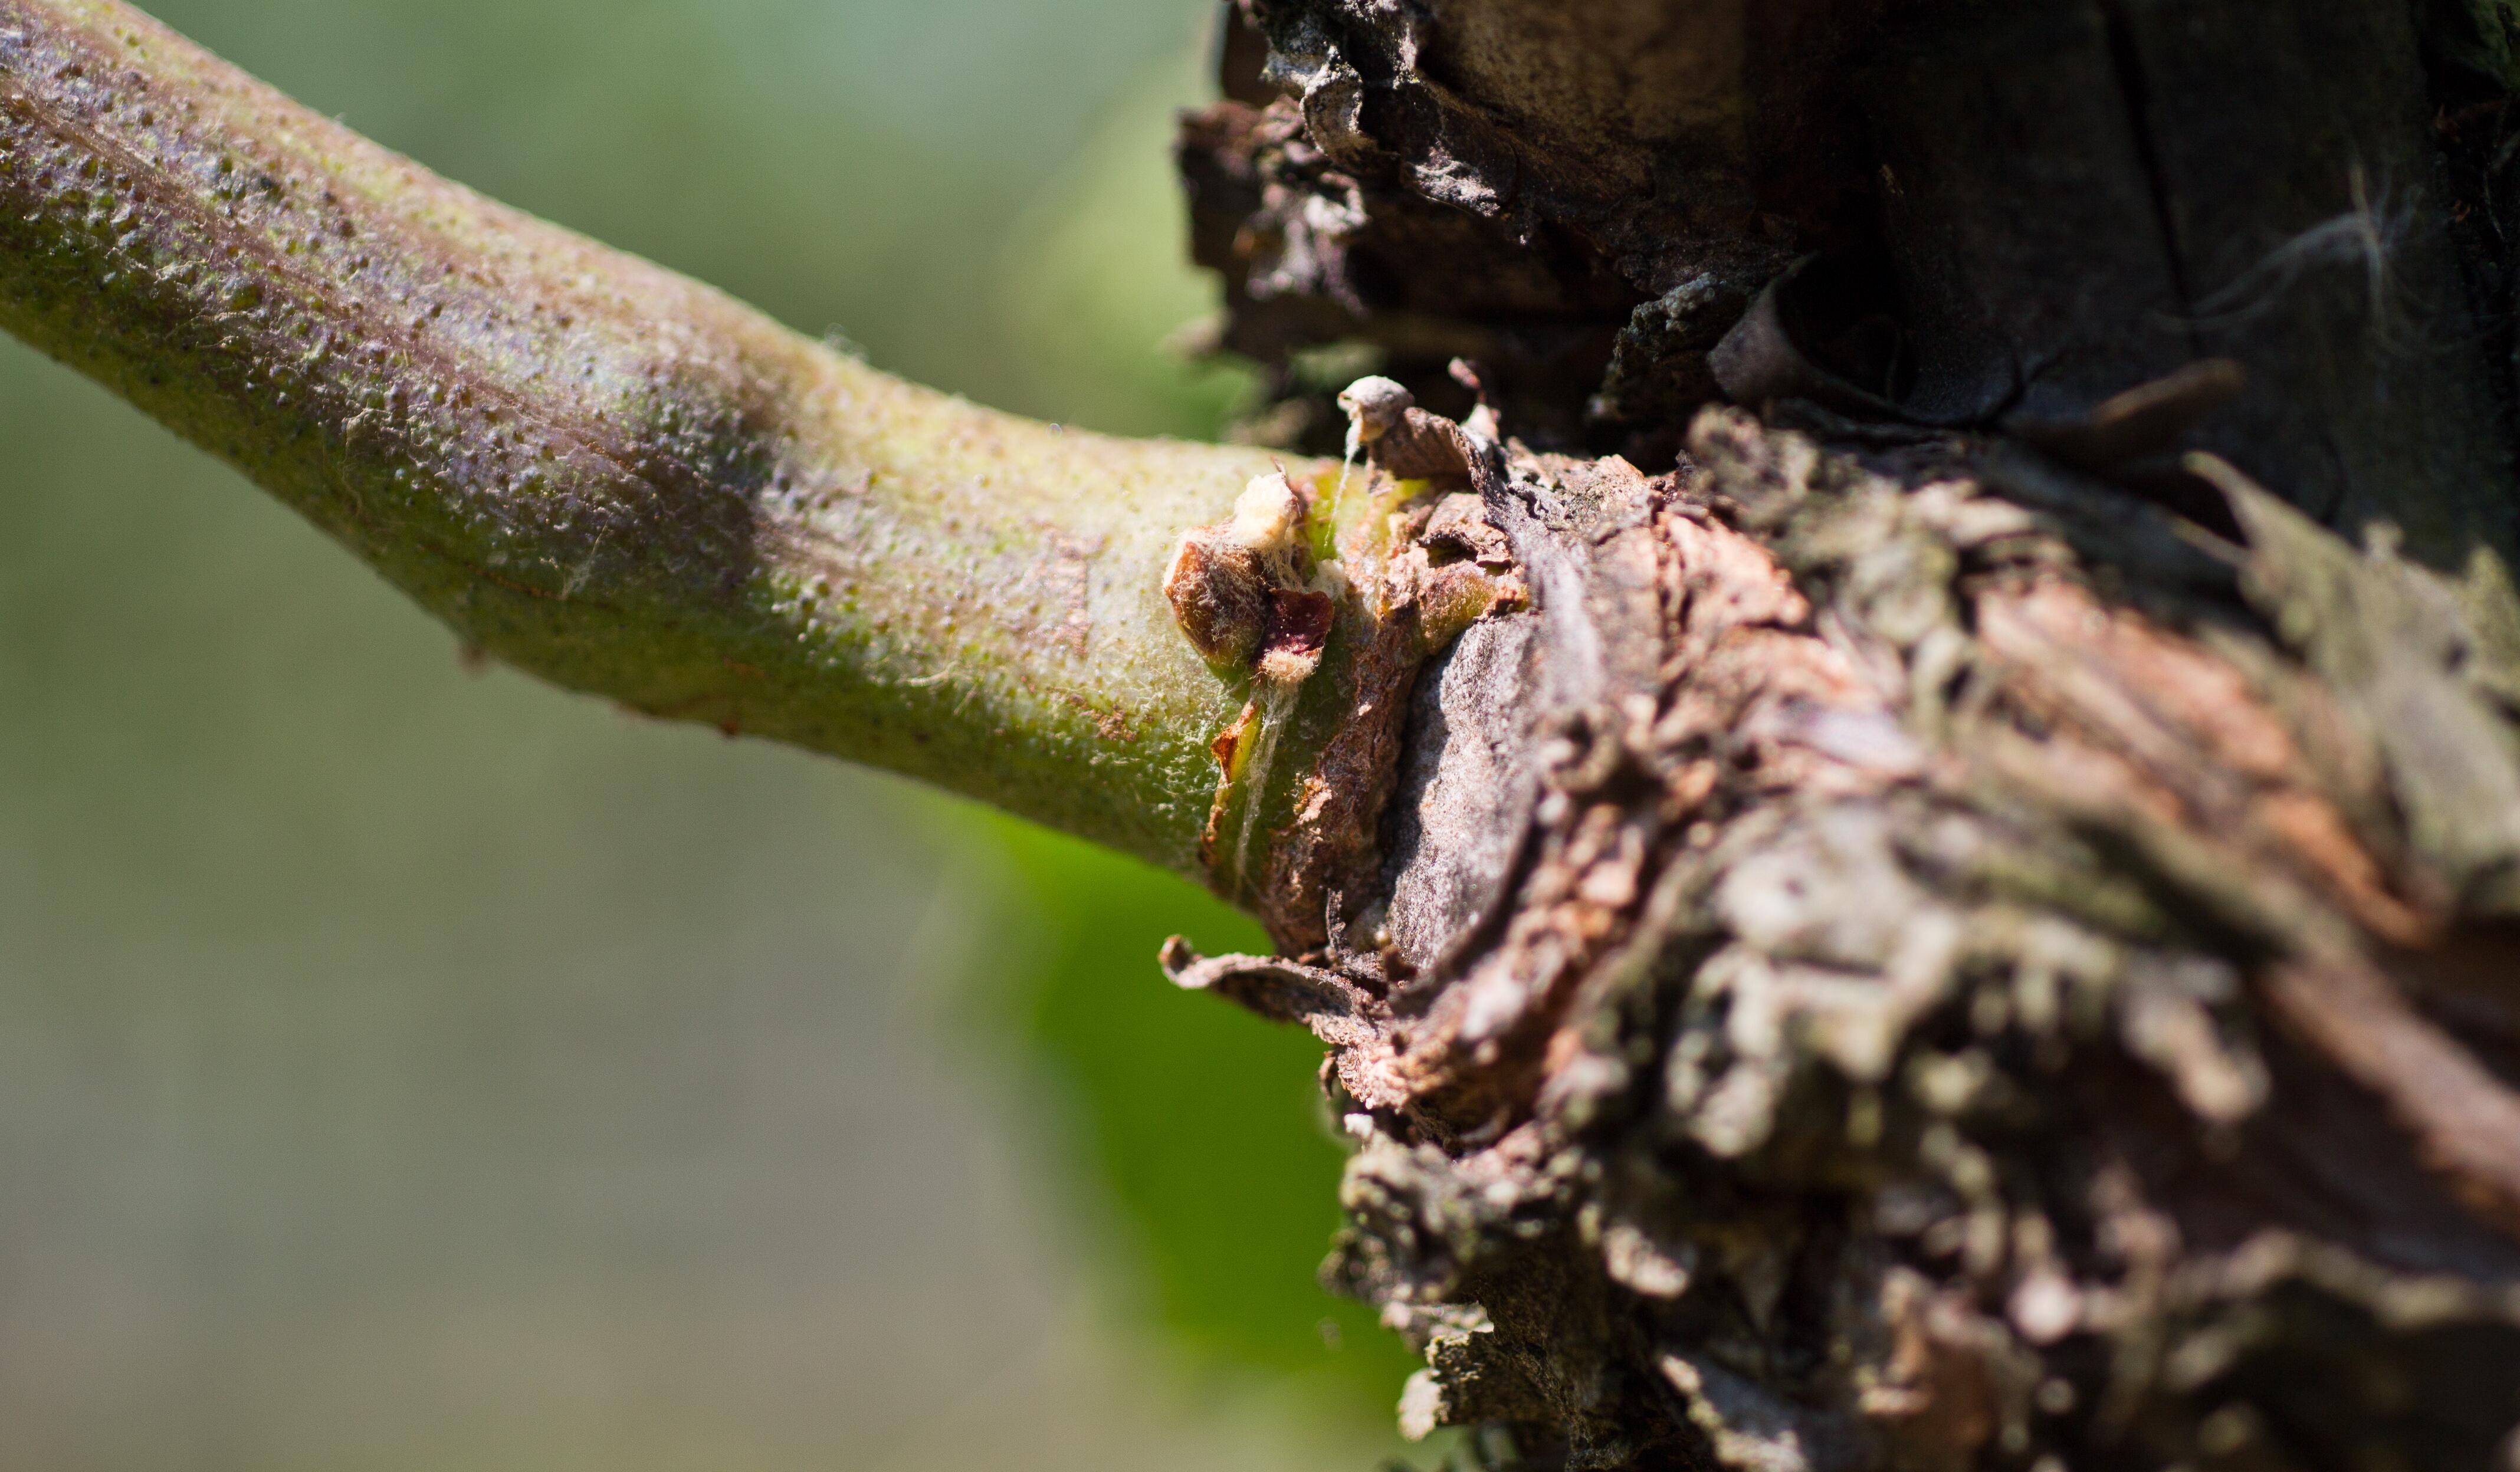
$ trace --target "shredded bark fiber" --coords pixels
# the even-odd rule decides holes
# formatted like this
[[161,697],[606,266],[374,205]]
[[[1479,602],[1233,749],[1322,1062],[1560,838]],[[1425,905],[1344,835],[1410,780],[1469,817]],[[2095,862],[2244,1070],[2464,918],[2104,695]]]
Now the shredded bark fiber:
[[1332,366],[1372,361],[1426,404],[1369,452],[1393,476],[1432,446],[1466,485],[1419,532],[1529,589],[1428,663],[1394,739],[1388,683],[1341,750],[1338,842],[1275,833],[1263,908],[1287,959],[1166,958],[1175,976],[1322,1036],[1326,1086],[1356,1145],[1329,1281],[1375,1304],[1429,1360],[1401,1406],[1406,1429],[1476,1428],[1462,1458],[1480,1469],[2468,1469],[2520,1463],[2520,610],[2505,563],[2520,548],[2513,468],[2519,34],[2506,0],[2159,1],[1232,0],[1221,103],[1184,124],[1196,257],[1225,278],[1223,343],[1278,371],[1262,435],[1336,448]]
[[2378,548],[2358,553],[2214,463],[2245,546],[2187,529],[2213,576],[2140,582],[2094,571],[2070,525],[1994,488],[2027,474],[2015,447],[1952,435],[1853,455],[1733,410],[1707,411],[1675,475],[1496,447],[1485,520],[1518,555],[1539,608],[1485,620],[1422,683],[1373,921],[1296,960],[1166,956],[1178,979],[1316,1031],[1333,1049],[1324,1079],[1356,1143],[1332,1282],[1373,1303],[1429,1360],[1402,1409],[1409,1430],[1474,1425],[1479,1465],[1574,1468],[2352,1467],[2377,1446],[2425,1467],[2486,1466],[2520,1416],[2520,1010],[2500,966],[2520,851],[2509,664],[2490,629],[2513,612],[2507,590],[2462,587]]

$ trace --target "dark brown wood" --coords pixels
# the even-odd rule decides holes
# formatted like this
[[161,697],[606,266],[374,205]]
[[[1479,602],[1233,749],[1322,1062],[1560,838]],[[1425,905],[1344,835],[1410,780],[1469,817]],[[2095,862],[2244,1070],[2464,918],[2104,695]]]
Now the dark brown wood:
[[[2488,1468],[2520,1448],[2520,633],[2510,402],[2504,65],[2465,4],[2046,0],[1805,6],[1642,5],[1246,0],[1283,85],[1192,124],[1192,179],[1239,169],[1270,188],[1195,200],[1246,347],[1394,338],[1398,302],[1360,295],[1297,328],[1328,289],[1282,273],[1261,302],[1249,245],[1331,200],[1355,213],[1340,247],[1412,270],[1408,311],[1475,341],[1508,476],[1485,496],[1537,610],[1476,627],[1421,683],[1389,820],[1381,906],[1305,959],[1349,1004],[1296,1009],[1333,1045],[1330,1096],[1358,1139],[1333,1280],[1376,1304],[1428,1358],[1403,1423],[1475,1427],[1466,1468],[1553,1472]],[[1559,328],[1616,328],[1606,354],[1538,365],[1491,298],[1435,284],[1534,271]],[[1210,989],[1281,999],[1282,961],[1174,959]],[[1690,125],[1641,137],[1628,104],[1647,73]],[[1677,68],[1647,38],[1684,35],[1703,65]],[[1446,259],[1442,229],[1482,231],[1475,252]],[[1566,291],[1608,275],[1630,298]]]

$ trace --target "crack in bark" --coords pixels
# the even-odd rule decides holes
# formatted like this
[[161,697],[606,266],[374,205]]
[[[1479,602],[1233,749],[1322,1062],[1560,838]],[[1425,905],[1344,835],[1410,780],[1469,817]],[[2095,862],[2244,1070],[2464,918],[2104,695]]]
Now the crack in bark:
[[2205,356],[2186,325],[2195,312],[2197,297],[2188,277],[2188,267],[2171,201],[2170,186],[2153,133],[2148,89],[2131,17],[2123,0],[2102,0],[2099,9],[2107,30],[2109,50],[2130,131],[2153,208],[2153,215],[2180,305],[2182,329],[2187,333],[2190,356]]
[[[2520,1388],[2455,1372],[2474,1356],[2520,1357],[2520,1103],[2509,1059],[2430,1018],[2429,970],[2500,914],[2493,890],[2438,883],[2434,867],[2499,829],[2491,804],[2469,803],[2467,837],[2403,827],[2361,724],[2357,679],[2319,645],[2326,616],[2384,630],[2405,598],[2467,631],[2392,666],[2460,711],[2500,712],[2500,656],[2468,661],[2484,604],[2385,553],[2361,558],[2235,478],[2252,598],[2301,654],[2287,654],[2224,583],[2197,593],[2119,567],[2107,595],[2048,514],[2004,500],[1971,469],[2002,455],[1955,436],[1854,457],[1734,413],[1709,412],[1677,477],[1517,452],[1489,518],[1513,537],[1539,600],[1526,662],[1443,699],[1448,722],[1490,700],[1531,711],[1531,796],[1482,820],[1520,831],[1471,924],[1300,968],[1248,957],[1168,966],[1333,1041],[1328,1084],[1359,1149],[1342,1194],[1350,1221],[1329,1271],[1427,1354],[1403,1424],[1489,1426],[1481,1466],[1527,1468],[1946,1469],[2257,1454],[2266,1467],[2325,1467],[2314,1428],[2345,1391],[2300,1357],[2407,1384],[2422,1409],[2376,1410],[2423,1467],[2468,1466],[2520,1419]],[[2428,728],[2489,756],[2510,738],[2455,717]],[[2520,1029],[2507,998],[2459,993],[2505,1028]]]

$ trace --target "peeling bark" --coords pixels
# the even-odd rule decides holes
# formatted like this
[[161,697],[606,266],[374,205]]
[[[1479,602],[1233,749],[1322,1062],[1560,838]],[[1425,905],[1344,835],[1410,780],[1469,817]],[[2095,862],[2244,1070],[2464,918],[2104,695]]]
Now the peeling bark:
[[[2247,544],[2210,542],[2227,578],[2209,593],[2093,567],[2059,521],[2003,497],[1984,470],[2018,451],[1972,435],[1856,456],[1714,409],[1693,429],[1688,468],[1667,476],[1519,452],[1488,505],[1525,561],[1540,608],[1489,627],[1525,656],[1435,688],[1441,745],[1408,792],[1418,833],[1518,832],[1466,877],[1456,836],[1393,875],[1382,944],[1285,961],[1171,959],[1178,975],[1323,1036],[1333,1098],[1358,1141],[1333,1281],[1376,1303],[1431,1362],[1403,1412],[1416,1423],[1505,1427],[1516,1465],[1585,1467],[2354,1465],[2350,1437],[2424,1466],[2479,1466],[2520,1419],[2520,1101],[2510,1086],[2508,969],[2515,732],[2486,622],[2519,613],[2506,590],[2464,588],[2382,549],[2360,554],[2212,462]],[[1524,773],[1472,793],[1444,787],[1454,742],[1471,765],[1518,752]],[[2369,637],[2394,657],[2362,666],[2330,643]],[[1478,729],[1510,709],[1530,736]]]
[[[1466,1462],[1489,1469],[2479,1468],[2520,1455],[2520,601],[2513,597],[2509,264],[2501,234],[2510,23],[2501,6],[1817,5],[1749,20],[1723,4],[1580,8],[1250,0],[1270,59],[1184,135],[1202,258],[1227,276],[1233,343],[1291,365],[1304,344],[1361,338],[1424,393],[1441,351],[1478,360],[1449,406],[1498,469],[1477,488],[1536,604],[1476,624],[1420,683],[1372,912],[1381,923],[1267,959],[1168,957],[1177,977],[1311,1028],[1331,1047],[1324,1082],[1356,1143],[1329,1282],[1375,1304],[1429,1362],[1401,1405],[1404,1428],[1473,1427]],[[1821,142],[1785,170],[1760,149],[1769,107]],[[1650,13],[1686,39],[1687,73],[1627,28]],[[1524,53],[1484,50],[1509,11]],[[1660,132],[1632,103],[1651,74]]]
[[[1185,122],[1196,252],[1226,278],[1225,342],[1280,372],[1268,432],[1349,451],[1350,465],[1067,436],[930,396],[796,340],[699,288],[490,205],[291,106],[110,0],[0,0],[0,319],[235,461],[478,642],[558,681],[931,777],[1206,875],[1269,921],[1280,957],[1162,958],[1175,981],[1315,1032],[1353,1157],[1330,1276],[1425,1353],[1402,1424],[1467,1426],[1482,1469],[2472,1469],[2520,1451],[2520,599],[2513,586],[2515,13],[2507,0],[2156,4],[2156,0],[1237,0],[1220,105]],[[1340,389],[1359,347],[1393,375]]]

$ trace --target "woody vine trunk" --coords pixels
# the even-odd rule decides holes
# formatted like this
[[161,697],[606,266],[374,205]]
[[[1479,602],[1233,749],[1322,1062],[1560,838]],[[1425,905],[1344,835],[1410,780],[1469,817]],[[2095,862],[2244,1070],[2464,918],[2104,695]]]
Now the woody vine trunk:
[[689,283],[480,201],[244,79],[113,0],[0,0],[0,320],[241,466],[485,650],[576,689],[914,773],[1199,874],[1269,922],[1279,956],[1162,959],[1175,981],[1314,1029],[1352,1159],[1330,1274],[1426,1354],[1402,1424],[1469,1428],[1461,1458],[1482,1469],[2445,1469],[2514,1465],[2520,1441],[2520,597],[2514,597],[2513,21],[2501,0],[1239,0],[1224,9],[1219,103],[1184,120],[1194,251],[1226,284],[1218,344],[1265,364],[1278,393],[1245,428],[1277,453],[1068,436],[898,384]]
[[[2509,23],[2498,6],[2044,4],[1248,4],[1223,52],[1225,100],[1184,127],[1199,256],[1228,282],[1227,342],[1280,368],[1268,428],[1320,444],[1372,425],[1307,379],[1328,343],[1367,343],[1389,385],[1461,422],[1448,488],[1477,493],[1536,608],[1480,622],[1421,682],[1378,873],[1332,888],[1324,922],[1278,925],[1288,959],[1168,958],[1179,979],[1311,1025],[1333,1048],[1324,1080],[1358,1146],[1330,1274],[1426,1352],[1403,1423],[1476,1427],[1463,1460],[1484,1468],[2500,1467],[2520,1453],[2520,851],[2507,184]],[[1417,474],[1426,413],[1388,463]]]

